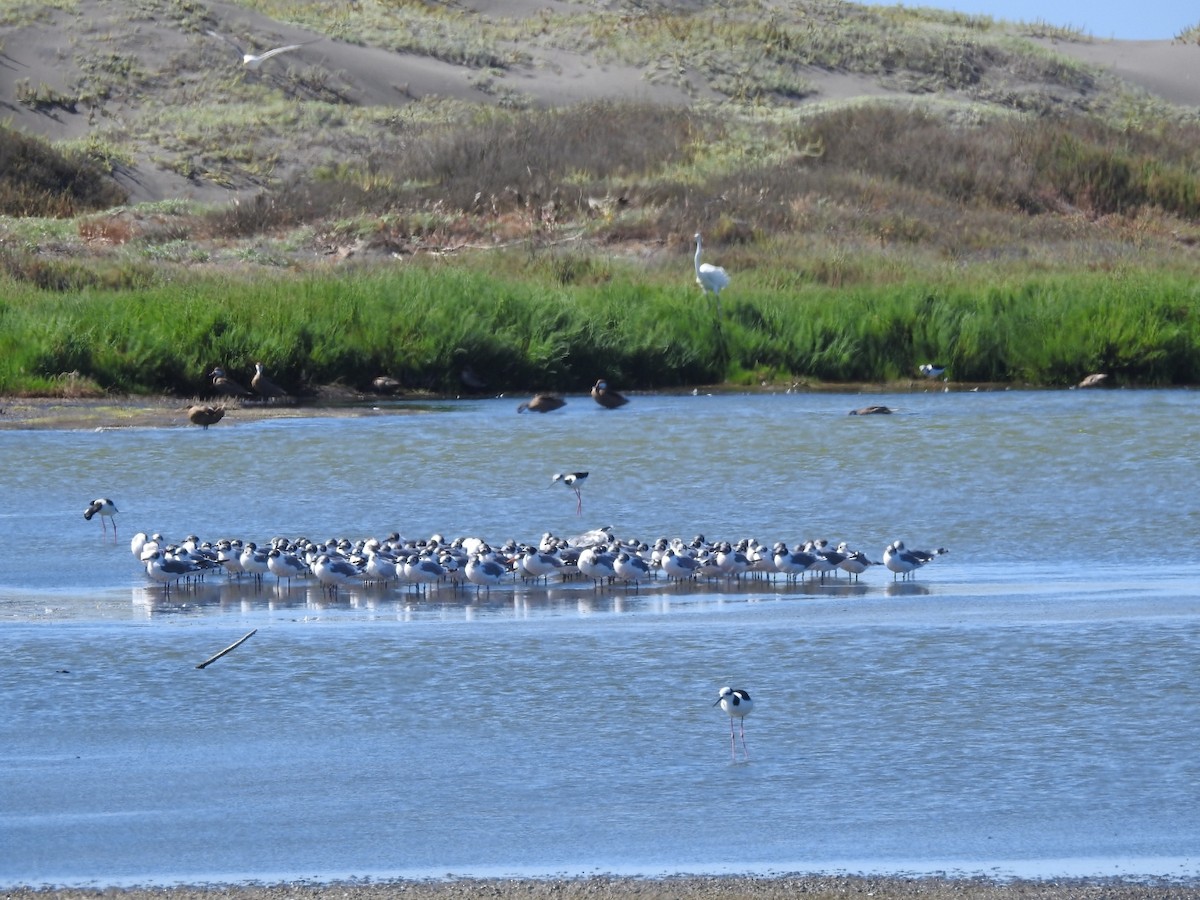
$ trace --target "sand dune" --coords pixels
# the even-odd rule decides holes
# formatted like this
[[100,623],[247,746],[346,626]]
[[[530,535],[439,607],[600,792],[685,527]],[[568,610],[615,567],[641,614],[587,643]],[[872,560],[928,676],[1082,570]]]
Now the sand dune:
[[[47,5],[37,16],[26,16],[19,25],[0,26],[0,118],[17,128],[58,141],[116,134],[122,147],[133,146],[133,163],[117,172],[135,201],[170,197],[219,198],[259,184],[216,183],[202,174],[186,177],[187,148],[142,135],[141,121],[159,106],[176,111],[212,101],[212,86],[239,77],[240,61],[226,43],[207,33],[211,29],[257,51],[282,44],[319,40],[269,61],[259,70],[242,77],[262,79],[284,97],[298,95],[293,68],[308,70],[323,91],[350,106],[403,109],[417,100],[439,97],[495,105],[514,95],[548,107],[604,98],[638,99],[672,105],[723,99],[700,77],[685,70],[665,79],[634,65],[599,58],[587,50],[566,50],[533,44],[520,47],[525,61],[491,77],[485,70],[417,54],[349,43],[336,37],[337,3],[331,5],[331,33],[324,35],[285,24],[231,2],[211,0],[202,20],[178,19],[141,10],[125,0],[83,0],[67,8]],[[1177,105],[1200,105],[1200,46],[1168,42],[1086,41],[1046,44]],[[809,67],[802,73],[814,90],[795,103],[845,100],[859,96],[897,94],[899,89],[885,79]],[[19,101],[32,90],[72,95],[91,82],[83,65],[128,66],[128,85],[118,94],[67,108],[53,104],[33,105]],[[459,0],[458,9],[483,17],[539,17],[545,12],[582,13],[591,7],[562,0]],[[303,139],[264,145],[263,156],[278,156],[276,175],[300,169],[329,149],[329,135],[305,135]]]

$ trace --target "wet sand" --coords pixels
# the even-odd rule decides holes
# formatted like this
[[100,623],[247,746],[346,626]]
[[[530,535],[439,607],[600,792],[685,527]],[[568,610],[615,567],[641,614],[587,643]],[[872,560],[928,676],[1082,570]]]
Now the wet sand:
[[[0,430],[37,430],[41,429],[94,430],[141,427],[145,428],[198,427],[189,422],[186,409],[193,403],[223,405],[226,410],[225,417],[212,428],[225,428],[266,419],[378,415],[370,404],[381,399],[355,395],[334,396],[316,404],[253,402],[241,403],[159,397],[65,398],[0,398]],[[391,409],[388,413],[403,413],[405,410]]]
[[162,888],[127,888],[13,889],[5,892],[5,900],[93,900],[99,896],[117,900],[367,900],[453,900],[539,898],[605,900],[665,900],[670,897],[679,900],[782,900],[786,898],[849,898],[947,900],[1123,900],[1200,898],[1200,881],[1132,881],[1116,879],[990,880],[981,878],[815,875],[762,876],[684,876],[654,879],[603,877],[556,879],[467,879],[442,881],[342,882],[323,884],[304,882],[244,886],[208,885]]

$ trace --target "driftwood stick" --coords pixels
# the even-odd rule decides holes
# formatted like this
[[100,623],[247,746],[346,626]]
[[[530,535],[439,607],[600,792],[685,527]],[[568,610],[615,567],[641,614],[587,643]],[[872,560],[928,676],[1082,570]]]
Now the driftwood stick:
[[198,669],[202,669],[235,649],[256,633],[257,629],[253,629],[235,642],[195,667]]

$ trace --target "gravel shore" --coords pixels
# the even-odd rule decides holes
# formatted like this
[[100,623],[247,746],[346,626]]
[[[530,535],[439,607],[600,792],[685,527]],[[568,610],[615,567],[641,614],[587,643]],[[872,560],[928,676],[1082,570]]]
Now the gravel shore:
[[118,900],[398,900],[455,900],[537,898],[604,900],[719,900],[781,900],[785,898],[869,898],[883,900],[918,897],[922,900],[1098,900],[1124,900],[1200,898],[1200,881],[1131,881],[1116,879],[1011,880],[996,881],[980,878],[814,875],[763,876],[684,876],[664,878],[633,878],[601,877],[554,879],[467,879],[444,881],[349,882],[318,884],[302,882],[267,885],[210,885],[162,888],[126,888],[14,889],[6,891],[3,900],[92,900],[102,896]]

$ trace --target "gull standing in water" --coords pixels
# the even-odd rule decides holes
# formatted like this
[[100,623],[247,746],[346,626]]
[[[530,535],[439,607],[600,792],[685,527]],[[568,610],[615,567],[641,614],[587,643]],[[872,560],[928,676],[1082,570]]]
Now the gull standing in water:
[[754,704],[748,692],[742,689],[735,689],[725,686],[720,689],[718,698],[713,705],[720,705],[721,709],[729,715],[730,719],[731,749],[731,756],[736,759],[736,746],[733,721],[737,718],[741,724],[741,741],[747,760],[749,755],[745,744],[744,729],[744,718],[753,711]]
[[897,540],[886,548],[883,555],[883,562],[886,568],[894,573],[894,581],[899,575],[908,580],[916,570],[930,562],[937,556],[950,552],[945,548],[938,548],[932,551],[918,550],[909,550],[902,541]]
[[570,473],[555,473],[552,477],[552,484],[561,482],[575,493],[577,500],[577,515],[582,515],[582,503],[581,490],[582,484],[588,477],[589,472],[574,472]]
[[243,67],[251,71],[257,71],[265,61],[276,55],[295,50],[307,45],[321,40],[321,38],[316,38],[271,49],[260,54],[247,53],[243,48],[231,39],[213,30],[208,30],[208,34],[224,41],[234,48],[240,54]]

